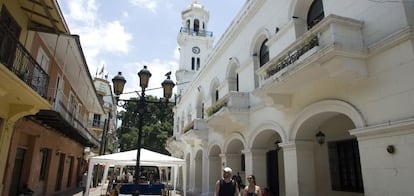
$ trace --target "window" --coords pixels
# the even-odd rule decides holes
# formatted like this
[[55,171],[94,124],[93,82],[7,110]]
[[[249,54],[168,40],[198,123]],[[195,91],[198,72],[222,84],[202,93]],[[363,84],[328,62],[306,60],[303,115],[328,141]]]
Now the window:
[[94,114],[92,126],[97,127],[99,127],[100,123],[100,119],[101,115],[99,114]]
[[199,29],[199,25],[200,27],[199,22],[199,20],[197,19],[195,20],[194,21],[194,33],[195,31],[198,35]]
[[72,185],[72,183],[73,179],[72,181],[74,162],[74,158],[73,156],[69,156],[68,158],[69,162],[69,170],[68,174],[67,187],[71,187]]
[[199,70],[200,66],[200,58],[197,58],[197,70]]
[[239,91],[239,74],[236,74],[236,91]]
[[201,119],[204,119],[204,103],[205,102],[201,103]]
[[49,59],[46,54],[42,48],[39,48],[37,58],[36,60],[37,62],[42,68],[45,72],[47,72],[49,67]]
[[36,61],[41,66],[39,67],[36,66],[34,69],[32,82],[31,83],[33,88],[37,90],[38,92],[42,92],[39,94],[45,95],[46,93],[47,78],[46,75],[47,72],[49,67],[49,59],[46,55],[42,48],[39,48],[39,49]]
[[356,139],[342,141],[332,142],[328,142],[330,172],[331,178],[331,184],[332,190],[339,191],[364,193],[359,153],[358,144]]
[[243,154],[242,153],[240,159],[241,157],[241,171],[245,171],[245,155]]
[[39,177],[39,180],[42,181],[46,180],[47,173],[48,169],[48,162],[51,150],[46,148],[42,148],[41,151],[40,155],[41,157],[41,165]]
[[215,93],[215,101],[217,102],[219,98],[219,92],[216,88]]
[[262,66],[269,61],[269,52],[268,48],[266,44],[267,42],[267,38],[262,44],[260,50],[260,67]]
[[192,57],[191,66],[191,70],[195,70],[195,59],[196,58]]
[[17,43],[18,38],[20,35],[21,28],[8,11],[5,6],[3,6],[0,13],[0,62],[1,62],[7,66],[11,67],[13,65],[13,61],[15,54]]
[[319,22],[324,18],[324,12],[323,7],[322,0],[314,0],[310,7],[307,18],[307,21],[308,29],[312,28],[315,25]]

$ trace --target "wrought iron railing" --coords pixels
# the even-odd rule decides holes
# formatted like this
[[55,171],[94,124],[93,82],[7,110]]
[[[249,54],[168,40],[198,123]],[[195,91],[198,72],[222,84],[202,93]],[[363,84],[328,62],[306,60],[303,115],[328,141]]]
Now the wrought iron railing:
[[47,92],[47,88],[49,80],[49,76],[47,74],[26,49],[7,29],[0,25],[0,62],[4,65],[24,82],[29,86],[41,96],[46,97]]
[[279,58],[275,64],[270,67],[266,70],[266,78],[267,78],[275,74],[284,68],[287,67],[295,62],[304,54],[308,51],[315,47],[319,45],[319,40],[317,35],[315,35],[311,37],[302,41],[298,46],[289,51],[284,55],[280,57]]
[[199,29],[188,28],[186,27],[181,27],[180,32],[182,33],[186,33],[190,35],[196,36],[209,37],[213,37],[213,32]]

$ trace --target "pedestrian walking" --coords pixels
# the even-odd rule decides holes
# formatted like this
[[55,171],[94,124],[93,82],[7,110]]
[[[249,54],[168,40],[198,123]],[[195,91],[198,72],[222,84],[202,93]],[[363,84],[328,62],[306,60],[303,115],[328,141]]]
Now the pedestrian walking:
[[221,179],[216,182],[215,191],[215,196],[239,196],[240,194],[239,190],[237,186],[238,186],[236,181],[232,180],[232,169],[229,167],[225,167],[223,170],[223,175],[222,179]]
[[262,192],[260,186],[259,187],[256,183],[255,177],[254,175],[250,175],[247,177],[248,185],[244,188],[243,195],[244,196],[262,196]]

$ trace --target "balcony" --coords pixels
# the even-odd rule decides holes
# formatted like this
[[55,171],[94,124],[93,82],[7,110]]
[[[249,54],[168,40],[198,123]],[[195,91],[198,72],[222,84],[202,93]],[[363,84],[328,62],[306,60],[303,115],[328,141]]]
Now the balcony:
[[236,92],[232,91],[225,96],[219,100],[213,105],[207,109],[207,115],[209,116],[207,120],[207,126],[212,128],[214,131],[221,132],[231,132],[242,128],[248,125],[249,98],[249,94],[242,92]]
[[44,98],[46,98],[47,92],[47,88],[49,81],[49,77],[47,74],[31,55],[21,43],[13,36],[7,31],[7,28],[0,28],[0,41],[1,45],[0,50],[0,63],[2,64],[10,71],[29,87],[35,91],[39,95]]
[[188,125],[183,128],[183,135],[180,137],[188,143],[191,143],[197,140],[202,141],[207,139],[208,133],[208,128],[205,119],[195,119],[188,124]]
[[181,27],[180,32],[181,33],[187,34],[192,36],[209,37],[213,37],[213,32],[199,29],[185,28],[187,27]]
[[177,136],[173,136],[169,138],[168,138],[166,142],[166,147],[167,151],[168,151],[176,156],[181,157],[184,155],[183,150],[182,150],[185,145],[180,139],[177,139]]
[[[364,47],[362,31],[363,23],[359,21],[352,19],[334,15],[329,15],[311,29],[298,38],[285,48],[280,49],[279,45],[285,45],[287,40],[283,37],[291,37],[290,33],[294,30],[287,30],[276,36],[278,40],[271,40],[274,46],[270,46],[277,55],[256,71],[259,76],[260,88],[254,94],[271,101],[275,104],[284,106],[289,105],[289,96],[298,92],[301,88],[318,80],[329,77],[341,82],[348,82],[361,79],[367,77],[367,69],[365,61],[366,55],[366,48]],[[290,28],[296,28],[292,24]]]
[[74,106],[78,105],[70,102],[67,97],[63,95],[63,93],[58,91],[55,101],[53,110],[41,110],[35,115],[30,117],[34,119],[41,122],[41,123],[53,128],[53,129],[74,140],[85,146],[91,147],[100,145],[99,139],[97,139],[99,135],[88,130],[89,126],[87,121],[83,121],[79,118],[78,109]]

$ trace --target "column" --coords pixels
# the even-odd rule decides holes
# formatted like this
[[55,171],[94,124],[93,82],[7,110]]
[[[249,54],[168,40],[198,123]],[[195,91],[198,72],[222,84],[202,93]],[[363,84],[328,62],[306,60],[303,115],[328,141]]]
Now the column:
[[279,144],[283,149],[284,157],[285,176],[286,192],[286,196],[293,196],[306,195],[312,196],[316,194],[315,174],[314,153],[313,151],[314,143],[313,141],[296,141],[294,142],[287,142]]
[[[245,177],[249,175],[254,175],[256,178],[256,183],[264,188],[267,183],[267,159],[266,154],[268,150],[260,149],[252,149],[250,150],[244,150],[243,152],[245,155]],[[244,177],[243,181],[246,185],[247,184],[246,179]]]

